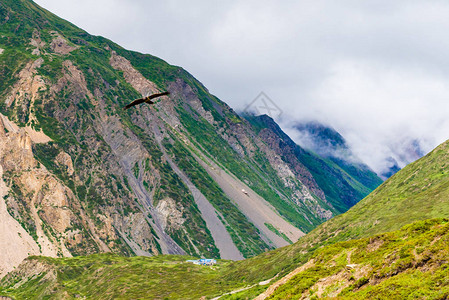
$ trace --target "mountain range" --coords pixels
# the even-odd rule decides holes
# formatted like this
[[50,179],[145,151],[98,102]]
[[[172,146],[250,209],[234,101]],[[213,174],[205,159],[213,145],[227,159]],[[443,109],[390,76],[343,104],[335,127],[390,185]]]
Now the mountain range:
[[[318,123],[298,124],[297,130],[308,135],[310,144],[299,146],[267,115],[238,114],[224,102],[214,96],[187,71],[150,55],[129,51],[102,37],[93,36],[28,0],[4,0],[0,5],[0,295],[17,298],[172,298],[271,299],[336,297],[351,298],[400,297],[404,295],[442,299],[449,296],[447,273],[447,242],[449,142],[401,170],[384,182],[351,152],[343,137],[333,129]],[[126,110],[122,108],[137,98],[165,91],[171,92],[152,106],[144,105]],[[190,264],[186,261],[198,257],[218,258],[217,266],[208,267]]]
[[[126,50],[105,38],[91,35],[40,7],[30,0],[0,2],[0,105],[1,163],[4,227],[2,235],[8,238],[1,256],[2,273],[6,272],[30,255],[66,257],[106,252],[128,255],[184,254],[217,258],[242,259],[294,242],[323,222],[347,210],[382,182],[373,172],[364,166],[343,167],[320,155],[301,148],[285,135],[276,123],[267,116],[242,118],[223,102],[214,96],[188,72],[153,56]],[[124,106],[138,97],[169,90],[171,96],[162,98],[153,106],[143,105],[124,111]]]

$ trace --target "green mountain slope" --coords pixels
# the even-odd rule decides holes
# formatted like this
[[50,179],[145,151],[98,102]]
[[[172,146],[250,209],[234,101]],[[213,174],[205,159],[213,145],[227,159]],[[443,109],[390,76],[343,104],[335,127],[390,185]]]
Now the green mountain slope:
[[378,235],[364,239],[337,243],[323,248],[316,251],[311,258],[292,278],[275,290],[273,294],[265,299],[297,299],[310,298],[319,299],[323,298],[354,299],[446,299],[449,295],[449,265],[447,259],[449,252],[449,224],[447,219],[434,219],[425,221],[419,221],[394,232]]
[[[132,257],[122,257],[111,254],[100,254],[84,257],[55,259],[40,257],[31,257],[25,261],[23,271],[11,273],[1,280],[0,295],[7,295],[19,299],[44,299],[53,298],[73,299],[83,297],[90,299],[167,299],[198,299],[204,295],[212,294],[219,295],[221,290],[225,290],[237,282],[231,282],[221,281],[217,275],[218,271],[227,266],[228,262],[222,262],[213,268],[195,265],[185,262],[191,257],[185,256],[178,256]],[[27,278],[19,283],[20,287],[14,286],[22,278]]]
[[[448,265],[447,257],[449,253],[449,221],[445,219],[432,219],[407,225],[398,231],[373,236],[369,238],[336,243],[317,250],[312,254],[308,262],[291,273],[288,280],[265,295],[269,299],[293,299],[312,298],[317,299],[335,297],[342,299],[442,299],[449,296]],[[229,262],[221,261],[214,267],[197,266],[187,262],[188,256],[159,256],[152,258],[140,257],[126,258],[111,254],[102,254],[85,257],[56,259],[40,257],[30,257],[24,262],[19,270],[12,272],[0,281],[0,294],[20,299],[39,298],[58,298],[73,299],[83,297],[91,299],[140,298],[163,299],[197,299],[203,296],[210,298],[221,295],[226,291],[241,283],[239,277],[232,280],[223,280],[222,275],[230,266]],[[264,283],[248,290],[223,297],[223,299],[244,299],[250,295],[254,296],[264,291],[270,284]],[[275,285],[278,277],[270,282]]]
[[[315,235],[321,240],[329,240],[329,235],[334,240],[357,237],[367,237],[377,233],[395,230],[414,221],[449,216],[449,207],[448,203],[449,195],[449,142],[448,140],[423,158],[409,165],[383,184],[371,194],[345,214],[336,218],[331,222],[321,227],[315,231]],[[336,234],[336,231],[344,229],[344,234]]]
[[[167,297],[173,299],[200,298],[205,293],[210,293],[227,287],[232,283],[216,282],[216,270],[195,265],[185,262],[191,257],[185,256],[158,256],[150,258],[144,257],[122,257],[111,254],[100,254],[84,257],[57,259],[38,257],[31,257],[26,260],[27,271],[18,275],[28,277],[28,280],[21,283],[21,288],[17,289],[14,285],[17,281],[17,274],[13,273],[4,278],[2,282],[3,286],[0,293],[10,295],[17,299],[40,299],[50,296],[54,298],[73,298],[86,297],[90,299],[116,299],[117,297],[131,299],[163,299]],[[223,262],[215,268],[221,269],[227,262]],[[103,284],[107,282],[111,284]]]

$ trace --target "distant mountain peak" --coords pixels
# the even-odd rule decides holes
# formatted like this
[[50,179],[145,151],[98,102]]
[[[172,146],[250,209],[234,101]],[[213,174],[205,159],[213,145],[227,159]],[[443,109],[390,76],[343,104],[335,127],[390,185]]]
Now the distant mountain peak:
[[331,151],[335,151],[339,149],[344,149],[348,150],[349,148],[343,136],[330,126],[322,124],[317,121],[311,121],[309,122],[302,122],[294,124],[293,127],[295,129],[301,134],[300,141],[304,142],[304,146],[318,153],[327,155]]

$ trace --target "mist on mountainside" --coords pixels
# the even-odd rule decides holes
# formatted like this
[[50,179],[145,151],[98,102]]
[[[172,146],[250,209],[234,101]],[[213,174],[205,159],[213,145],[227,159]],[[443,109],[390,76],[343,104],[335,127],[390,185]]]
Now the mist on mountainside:
[[[312,151],[324,157],[329,157],[352,163],[361,163],[366,164],[373,170],[384,180],[390,177],[402,168],[427,154],[428,144],[424,143],[419,139],[408,137],[390,141],[385,144],[380,146],[379,152],[373,154],[375,147],[368,142],[359,144],[350,141],[343,136],[330,125],[316,121],[299,121],[293,120],[286,122],[286,116],[280,122],[285,130],[292,138],[296,142],[303,147]],[[349,138],[354,137],[349,134]]]

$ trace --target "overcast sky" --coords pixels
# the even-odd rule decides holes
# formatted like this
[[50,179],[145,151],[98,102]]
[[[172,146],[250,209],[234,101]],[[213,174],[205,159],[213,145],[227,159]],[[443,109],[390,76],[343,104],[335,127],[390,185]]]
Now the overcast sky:
[[38,4],[93,34],[105,36],[126,48],[155,55],[172,64],[182,66],[202,82],[214,94],[237,110],[242,110],[263,90],[284,112],[277,120],[288,133],[297,138],[291,128],[295,120],[316,120],[331,125],[346,138],[356,154],[376,171],[381,173],[387,166],[387,157],[394,157],[402,166],[414,157],[410,153],[410,144],[416,139],[426,153],[449,137],[449,2],[441,0],[365,0],[255,1],[167,0],[163,1],[143,0],[36,0]]

